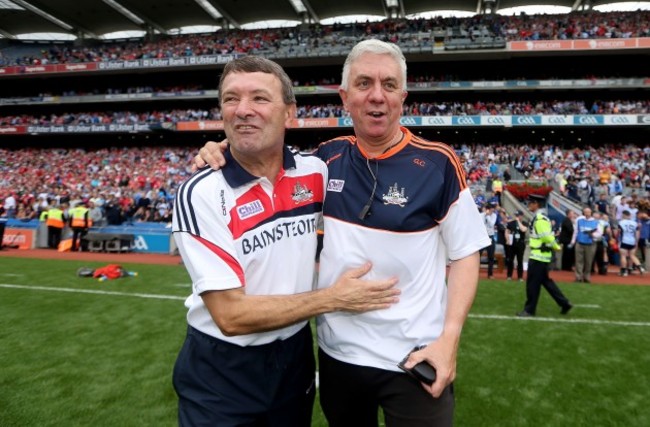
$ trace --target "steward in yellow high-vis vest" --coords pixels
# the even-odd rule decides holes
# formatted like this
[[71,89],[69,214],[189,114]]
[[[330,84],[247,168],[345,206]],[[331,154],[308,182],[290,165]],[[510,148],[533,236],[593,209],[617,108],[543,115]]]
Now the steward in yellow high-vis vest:
[[81,244],[81,240],[87,232],[88,228],[92,226],[92,221],[90,218],[90,213],[84,202],[81,202],[68,211],[70,216],[70,223],[73,233],[71,251],[79,251]]
[[57,202],[52,202],[50,209],[47,211],[45,220],[48,230],[48,247],[52,249],[57,249],[60,242],[63,229],[65,225],[64,218],[64,213],[56,203]]
[[531,259],[546,263],[551,263],[552,251],[557,251],[561,249],[561,247],[556,241],[550,220],[541,212],[536,212],[531,223],[530,230],[531,230],[529,242],[530,250],[529,260]]
[[548,291],[550,295],[561,308],[560,314],[567,314],[573,306],[560,290],[557,285],[549,276],[549,267],[551,260],[552,251],[561,249],[560,245],[556,242],[551,223],[549,219],[539,211],[540,205],[546,201],[544,196],[532,194],[528,198],[528,208],[534,214],[529,228],[530,236],[529,244],[530,250],[527,275],[526,290],[527,297],[524,310],[516,314],[521,317],[529,317],[535,315],[540,292],[542,286]]
[[500,178],[497,176],[493,179],[492,184],[492,190],[493,194],[497,197],[499,205],[501,206],[502,204],[501,198],[503,191],[503,183]]

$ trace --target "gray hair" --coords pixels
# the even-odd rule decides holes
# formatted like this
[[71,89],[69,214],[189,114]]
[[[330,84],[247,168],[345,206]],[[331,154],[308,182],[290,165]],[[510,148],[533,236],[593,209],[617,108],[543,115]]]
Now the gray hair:
[[286,105],[295,104],[297,103],[293,89],[293,85],[291,80],[281,66],[275,62],[265,58],[257,56],[246,56],[233,60],[227,63],[220,78],[218,89],[221,95],[224,80],[227,75],[231,73],[251,73],[258,72],[271,74],[277,77],[281,81],[283,101]]
[[341,84],[341,89],[348,90],[349,84],[349,77],[351,64],[357,60],[362,55],[366,53],[381,54],[388,54],[399,66],[401,71],[403,84],[402,90],[407,91],[407,67],[405,58],[401,50],[396,44],[385,42],[375,39],[370,39],[359,42],[355,45],[346,58],[343,68]]

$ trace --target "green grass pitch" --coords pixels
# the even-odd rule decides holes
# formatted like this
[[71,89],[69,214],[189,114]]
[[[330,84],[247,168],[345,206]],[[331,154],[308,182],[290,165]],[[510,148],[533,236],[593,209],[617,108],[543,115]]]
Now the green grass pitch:
[[[186,330],[184,299],[190,292],[189,278],[183,266],[123,265],[139,273],[137,277],[104,282],[75,276],[80,266],[100,266],[96,263],[0,258],[0,427],[39,426],[176,426],[176,397],[171,384],[171,371]],[[542,295],[536,320],[514,318],[524,302],[524,284],[494,280],[481,282],[477,298],[464,330],[460,348],[456,384],[456,426],[650,426],[650,287],[634,286],[559,284],[576,306],[569,316],[562,316],[547,294]],[[313,426],[327,426],[319,406],[315,406]]]

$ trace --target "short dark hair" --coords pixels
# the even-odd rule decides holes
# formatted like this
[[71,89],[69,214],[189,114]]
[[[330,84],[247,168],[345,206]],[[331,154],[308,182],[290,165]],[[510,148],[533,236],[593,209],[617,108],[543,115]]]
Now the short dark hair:
[[231,73],[249,73],[260,72],[274,75],[280,80],[282,88],[282,94],[284,103],[288,105],[297,103],[293,89],[292,81],[281,66],[275,62],[262,57],[249,55],[228,62],[224,68],[219,81],[219,95],[222,91],[223,82],[226,76]]

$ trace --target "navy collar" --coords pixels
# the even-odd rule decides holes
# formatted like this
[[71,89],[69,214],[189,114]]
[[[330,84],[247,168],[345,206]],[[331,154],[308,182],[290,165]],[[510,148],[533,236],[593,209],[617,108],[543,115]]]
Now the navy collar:
[[[247,171],[236,161],[232,155],[229,147],[224,153],[226,165],[221,169],[224,177],[229,185],[234,188],[241,186],[260,179],[260,177],[253,175]],[[287,145],[283,145],[283,170],[296,169],[296,163],[293,154]]]

